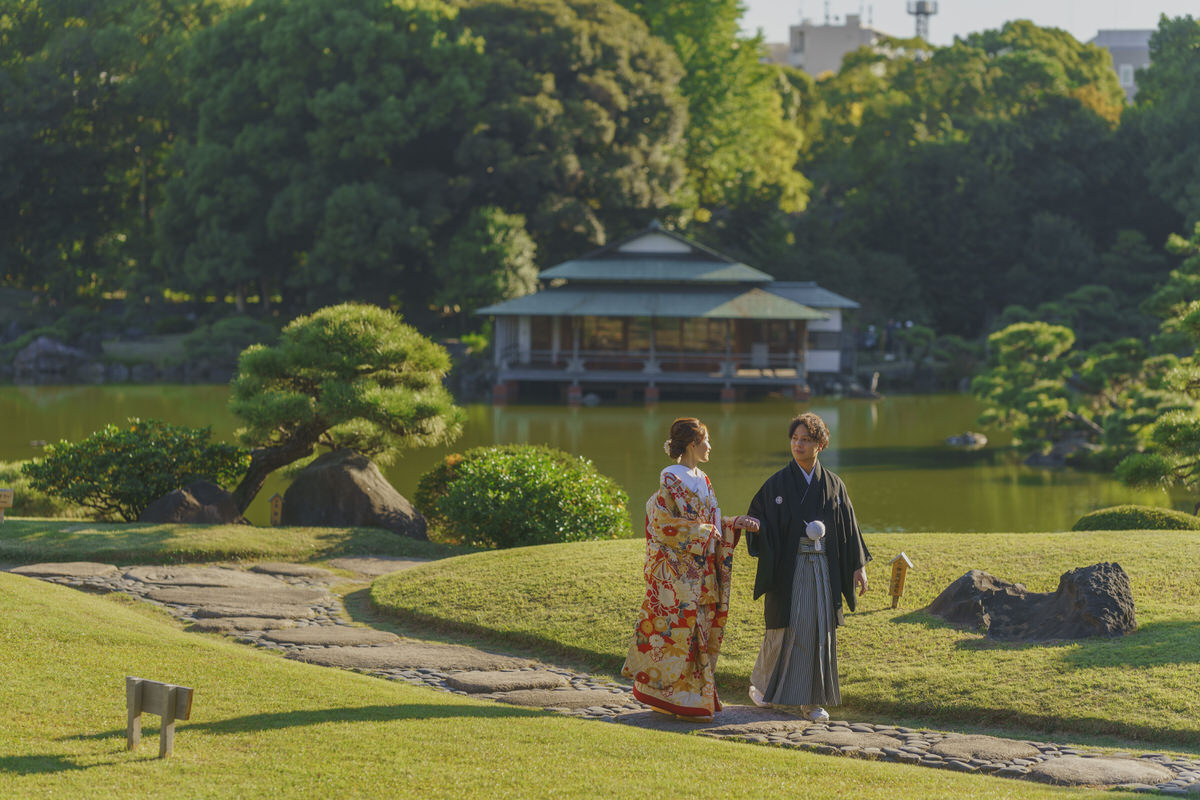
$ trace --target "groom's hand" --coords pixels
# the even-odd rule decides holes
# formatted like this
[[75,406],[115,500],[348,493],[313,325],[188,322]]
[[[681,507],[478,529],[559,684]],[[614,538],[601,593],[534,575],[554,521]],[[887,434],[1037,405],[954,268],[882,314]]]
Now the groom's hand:
[[859,590],[858,594],[861,596],[865,594],[868,588],[868,580],[865,571],[865,566],[855,571],[853,578],[854,584]]

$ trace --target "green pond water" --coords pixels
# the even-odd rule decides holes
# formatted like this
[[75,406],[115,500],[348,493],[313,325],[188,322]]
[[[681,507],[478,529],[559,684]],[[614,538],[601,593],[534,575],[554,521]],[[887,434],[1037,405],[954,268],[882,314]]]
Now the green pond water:
[[[792,415],[808,409],[820,414],[831,428],[832,444],[820,458],[844,478],[863,529],[882,531],[1041,531],[1069,529],[1080,515],[1096,508],[1123,503],[1171,506],[1167,492],[1130,489],[1104,475],[1067,469],[1038,469],[1022,466],[1015,454],[1005,449],[1006,437],[985,430],[991,442],[983,450],[963,451],[944,445],[945,437],[977,429],[978,402],[964,395],[897,396],[877,401],[823,398],[800,404],[779,399],[725,406],[714,403],[664,403],[655,408],[606,406],[574,409],[555,406],[468,406],[464,435],[451,447],[411,451],[384,472],[401,493],[411,498],[419,477],[447,453],[487,444],[523,442],[551,445],[587,457],[624,487],[631,499],[631,524],[640,531],[644,501],[655,489],[659,471],[669,463],[661,448],[671,422],[677,416],[697,416],[708,425],[714,452],[706,468],[726,514],[741,513],[763,480],[788,461],[787,425]],[[73,387],[0,386],[0,461],[32,458],[40,452],[31,442],[81,439],[108,422],[122,423],[129,417],[155,418],[192,426],[212,426],[215,438],[230,439],[237,424],[226,408],[226,386],[109,386]],[[287,488],[284,478],[272,479],[247,513],[253,523],[266,523],[268,497]]]

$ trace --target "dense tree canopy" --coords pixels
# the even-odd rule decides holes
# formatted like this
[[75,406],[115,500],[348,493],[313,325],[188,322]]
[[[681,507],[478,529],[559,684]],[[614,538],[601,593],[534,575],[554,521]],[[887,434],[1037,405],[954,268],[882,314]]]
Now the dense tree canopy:
[[[1129,456],[1118,467],[1118,474],[1130,483],[1180,485],[1195,493],[1200,487],[1200,298],[1200,223],[1197,223],[1189,240],[1173,235],[1170,248],[1186,260],[1149,302],[1166,317],[1163,327],[1168,339],[1180,347],[1182,356],[1163,377],[1165,385],[1179,395],[1174,407],[1161,409],[1140,434],[1144,451]],[[1194,510],[1200,514],[1200,501]]]
[[459,178],[471,206],[491,205],[524,215],[545,266],[557,263],[646,224],[647,220],[670,208],[686,176],[681,143],[687,113],[678,86],[684,72],[668,47],[649,33],[645,24],[610,0],[470,0],[461,4],[461,20],[466,29],[482,37],[488,65],[482,103],[466,112],[464,130],[455,154]]
[[213,0],[33,0],[5,4],[0,12],[0,284],[43,290],[59,301],[133,284],[146,275],[151,253],[149,222],[163,176],[163,161],[178,133],[191,124],[175,65],[193,30],[208,23],[217,7]]
[[1126,109],[1107,53],[1057,30],[1016,21],[936,48],[909,39],[851,53],[837,74],[819,79],[760,61],[762,42],[739,34],[740,2],[679,3],[662,0],[99,0],[29,1],[4,6],[0,47],[0,282],[68,301],[101,298],[112,290],[181,290],[201,299],[283,298],[287,315],[345,298],[395,305],[423,324],[456,307],[463,325],[474,307],[533,289],[535,271],[639,228],[657,216],[783,279],[814,279],[863,303],[862,325],[895,317],[975,340],[1018,319],[1068,325],[1084,348],[1148,331],[1139,305],[1175,264],[1160,245],[1200,215],[1195,129],[1200,125],[1195,52],[1200,26],[1192,17],[1161,20],[1135,108]]
[[[163,262],[180,283],[196,291],[282,294],[304,308],[332,298],[392,299],[419,315],[462,275],[461,262],[443,263],[463,251],[456,241],[478,239],[482,213],[509,229],[519,219],[544,259],[565,258],[636,226],[670,204],[685,175],[680,144],[686,113],[676,88],[682,73],[670,50],[636,18],[608,0],[476,0],[456,8],[436,0],[313,0],[303,3],[257,0],[198,36],[186,62],[189,97],[199,109],[196,130],[177,150],[178,173],[167,187],[167,204],[158,218]],[[481,295],[477,288],[450,304],[470,307],[515,290],[510,286]],[[500,274],[514,268],[502,260],[491,264]],[[529,290],[529,274],[517,281],[521,291]],[[492,284],[512,284],[498,273]]]
[[1196,56],[1200,45],[1200,20],[1189,16],[1171,19],[1164,16],[1150,41],[1151,64],[1137,74],[1138,92],[1133,127],[1141,136],[1139,143],[1149,154],[1146,175],[1155,191],[1174,208],[1188,226],[1200,220],[1200,139],[1195,134],[1200,128],[1200,59]]
[[1119,137],[1116,126],[1123,98],[1105,51],[1078,42],[1064,32],[1017,22],[927,52],[912,42],[893,42],[894,53],[862,49],[847,58],[840,73],[817,84],[825,103],[819,135],[802,169],[815,183],[813,206],[795,224],[796,252],[777,273],[817,279],[837,289],[841,278],[821,270],[831,252],[887,253],[917,281],[920,304],[905,311],[888,289],[859,293],[870,314],[916,316],[941,331],[977,336],[981,325],[1011,303],[1028,303],[1033,282],[1039,298],[1054,299],[1088,281],[1122,229],[1146,230],[1149,241],[1162,241],[1169,230],[1144,209],[1161,207],[1146,199],[1144,183],[1136,179],[1135,149]]
[[762,63],[762,39],[742,37],[739,22],[743,7],[740,0],[713,0],[691,3],[668,0],[619,0],[622,5],[644,19],[652,33],[671,45],[685,70],[680,85],[689,114],[685,136],[689,192],[700,205],[702,220],[726,212],[759,198],[786,212],[800,211],[807,205],[808,181],[796,168],[804,138],[799,121],[801,97],[780,66]]
[[164,261],[176,281],[189,289],[296,294],[302,306],[318,305],[317,298],[384,297],[430,280],[429,248],[437,230],[451,219],[457,204],[452,183],[455,137],[463,109],[475,107],[482,99],[480,41],[462,31],[449,7],[432,1],[344,0],[256,0],[197,36],[186,62],[187,97],[198,109],[197,127],[176,152],[178,172],[166,188],[166,205],[158,219]]

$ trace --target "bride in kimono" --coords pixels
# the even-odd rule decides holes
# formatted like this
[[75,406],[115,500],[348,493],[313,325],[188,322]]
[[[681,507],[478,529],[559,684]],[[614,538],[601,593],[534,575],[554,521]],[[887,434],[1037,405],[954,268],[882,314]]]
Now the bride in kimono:
[[732,558],[742,529],[757,531],[758,521],[748,516],[722,517],[711,483],[698,465],[708,461],[711,450],[707,429],[697,418],[675,419],[663,449],[676,462],[661,471],[658,491],[647,500],[645,526],[647,541],[644,574],[648,586],[622,674],[634,681],[633,695],[656,710],[690,721],[709,721],[721,707],[713,679],[728,612]]

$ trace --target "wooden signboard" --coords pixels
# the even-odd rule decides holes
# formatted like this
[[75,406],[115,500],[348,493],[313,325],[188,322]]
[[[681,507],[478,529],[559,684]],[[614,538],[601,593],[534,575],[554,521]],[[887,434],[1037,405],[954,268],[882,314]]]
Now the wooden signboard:
[[892,598],[892,608],[896,608],[904,590],[905,578],[908,570],[913,568],[913,564],[903,552],[889,561],[892,567],[889,589],[889,593]]
[[126,681],[127,709],[127,746],[132,751],[141,740],[141,716],[143,712],[162,716],[159,757],[164,758],[172,753],[176,720],[189,720],[193,689],[185,687],[127,676]]
[[279,526],[281,522],[283,502],[283,498],[277,493],[269,499],[270,513],[270,524],[273,526]]
[[14,490],[10,488],[0,488],[0,523],[2,523],[4,519],[4,509],[13,507],[14,498]]

